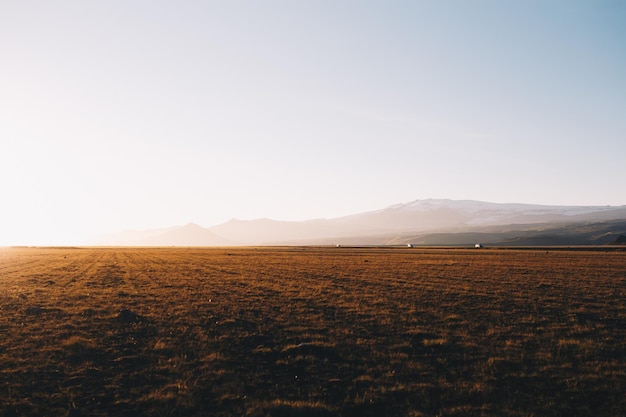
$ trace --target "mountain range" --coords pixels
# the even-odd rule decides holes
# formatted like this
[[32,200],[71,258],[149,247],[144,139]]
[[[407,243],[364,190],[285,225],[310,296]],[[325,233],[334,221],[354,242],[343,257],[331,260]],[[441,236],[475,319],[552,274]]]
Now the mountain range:
[[247,220],[231,220],[225,223],[207,228],[191,223],[183,226],[141,231],[127,231],[100,237],[91,243],[95,245],[136,246],[226,246],[249,245],[333,245],[337,244],[354,245],[472,245],[477,242],[497,246],[623,244],[626,234],[626,206],[560,206],[521,204],[505,204],[468,200],[425,199],[391,206],[383,209],[330,219],[319,219],[303,221],[280,221],[267,219]]

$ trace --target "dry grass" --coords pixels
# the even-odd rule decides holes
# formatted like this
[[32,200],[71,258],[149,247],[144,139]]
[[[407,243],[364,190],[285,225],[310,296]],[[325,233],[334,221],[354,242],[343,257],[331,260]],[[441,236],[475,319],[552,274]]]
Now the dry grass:
[[303,248],[180,249],[100,248],[0,248],[0,416],[400,416],[626,416],[626,252],[585,251]]

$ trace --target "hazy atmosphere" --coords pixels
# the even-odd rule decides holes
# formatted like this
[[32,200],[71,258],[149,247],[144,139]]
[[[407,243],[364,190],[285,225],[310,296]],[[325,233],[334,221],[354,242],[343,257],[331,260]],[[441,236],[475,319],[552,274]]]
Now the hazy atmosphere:
[[212,226],[233,218],[295,220],[336,217],[424,198],[440,198],[564,205],[626,205],[626,116],[626,1],[178,1],[4,1],[0,2],[0,245],[83,244],[90,236],[128,229],[145,229],[189,223]]

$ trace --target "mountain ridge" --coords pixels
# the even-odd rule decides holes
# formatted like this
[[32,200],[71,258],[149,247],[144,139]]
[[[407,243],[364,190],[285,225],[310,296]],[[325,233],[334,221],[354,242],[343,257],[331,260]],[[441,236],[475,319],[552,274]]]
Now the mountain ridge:
[[[481,229],[493,227],[504,227],[511,230],[492,231],[490,236],[496,242],[530,242],[541,239],[537,237],[545,228],[544,234],[560,226],[571,229],[574,236],[562,231],[559,238],[547,239],[556,242],[590,242],[590,236],[584,238],[575,225],[596,224],[600,228],[607,228],[599,223],[624,220],[626,225],[626,206],[580,206],[542,205],[519,203],[494,203],[472,200],[425,199],[392,205],[381,209],[328,219],[316,219],[300,221],[284,221],[265,218],[249,220],[232,219],[224,223],[206,228],[192,223],[181,226],[144,231],[127,231],[99,240],[97,244],[128,246],[206,246],[335,244],[343,241],[355,244],[384,244],[407,243],[432,242],[468,244],[469,236],[480,238]],[[626,228],[622,231],[622,223],[609,225],[615,228],[615,233],[626,233]],[[472,233],[461,239],[459,233]],[[529,240],[529,233],[536,237]]]

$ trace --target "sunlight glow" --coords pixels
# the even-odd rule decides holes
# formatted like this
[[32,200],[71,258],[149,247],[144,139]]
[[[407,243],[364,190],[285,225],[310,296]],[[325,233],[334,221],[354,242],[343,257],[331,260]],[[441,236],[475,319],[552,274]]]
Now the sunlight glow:
[[343,216],[425,197],[553,204],[626,205],[623,189],[626,122],[621,111],[626,105],[624,4],[605,2],[552,2],[539,9],[531,3],[470,5],[466,2],[389,4],[378,0],[357,5],[279,2],[265,8],[252,1],[215,3],[193,1],[177,4],[114,1],[99,3],[11,3],[0,16],[0,43],[4,57],[0,72],[0,244],[80,244],[96,234],[190,223],[212,226],[233,218],[295,220]]

